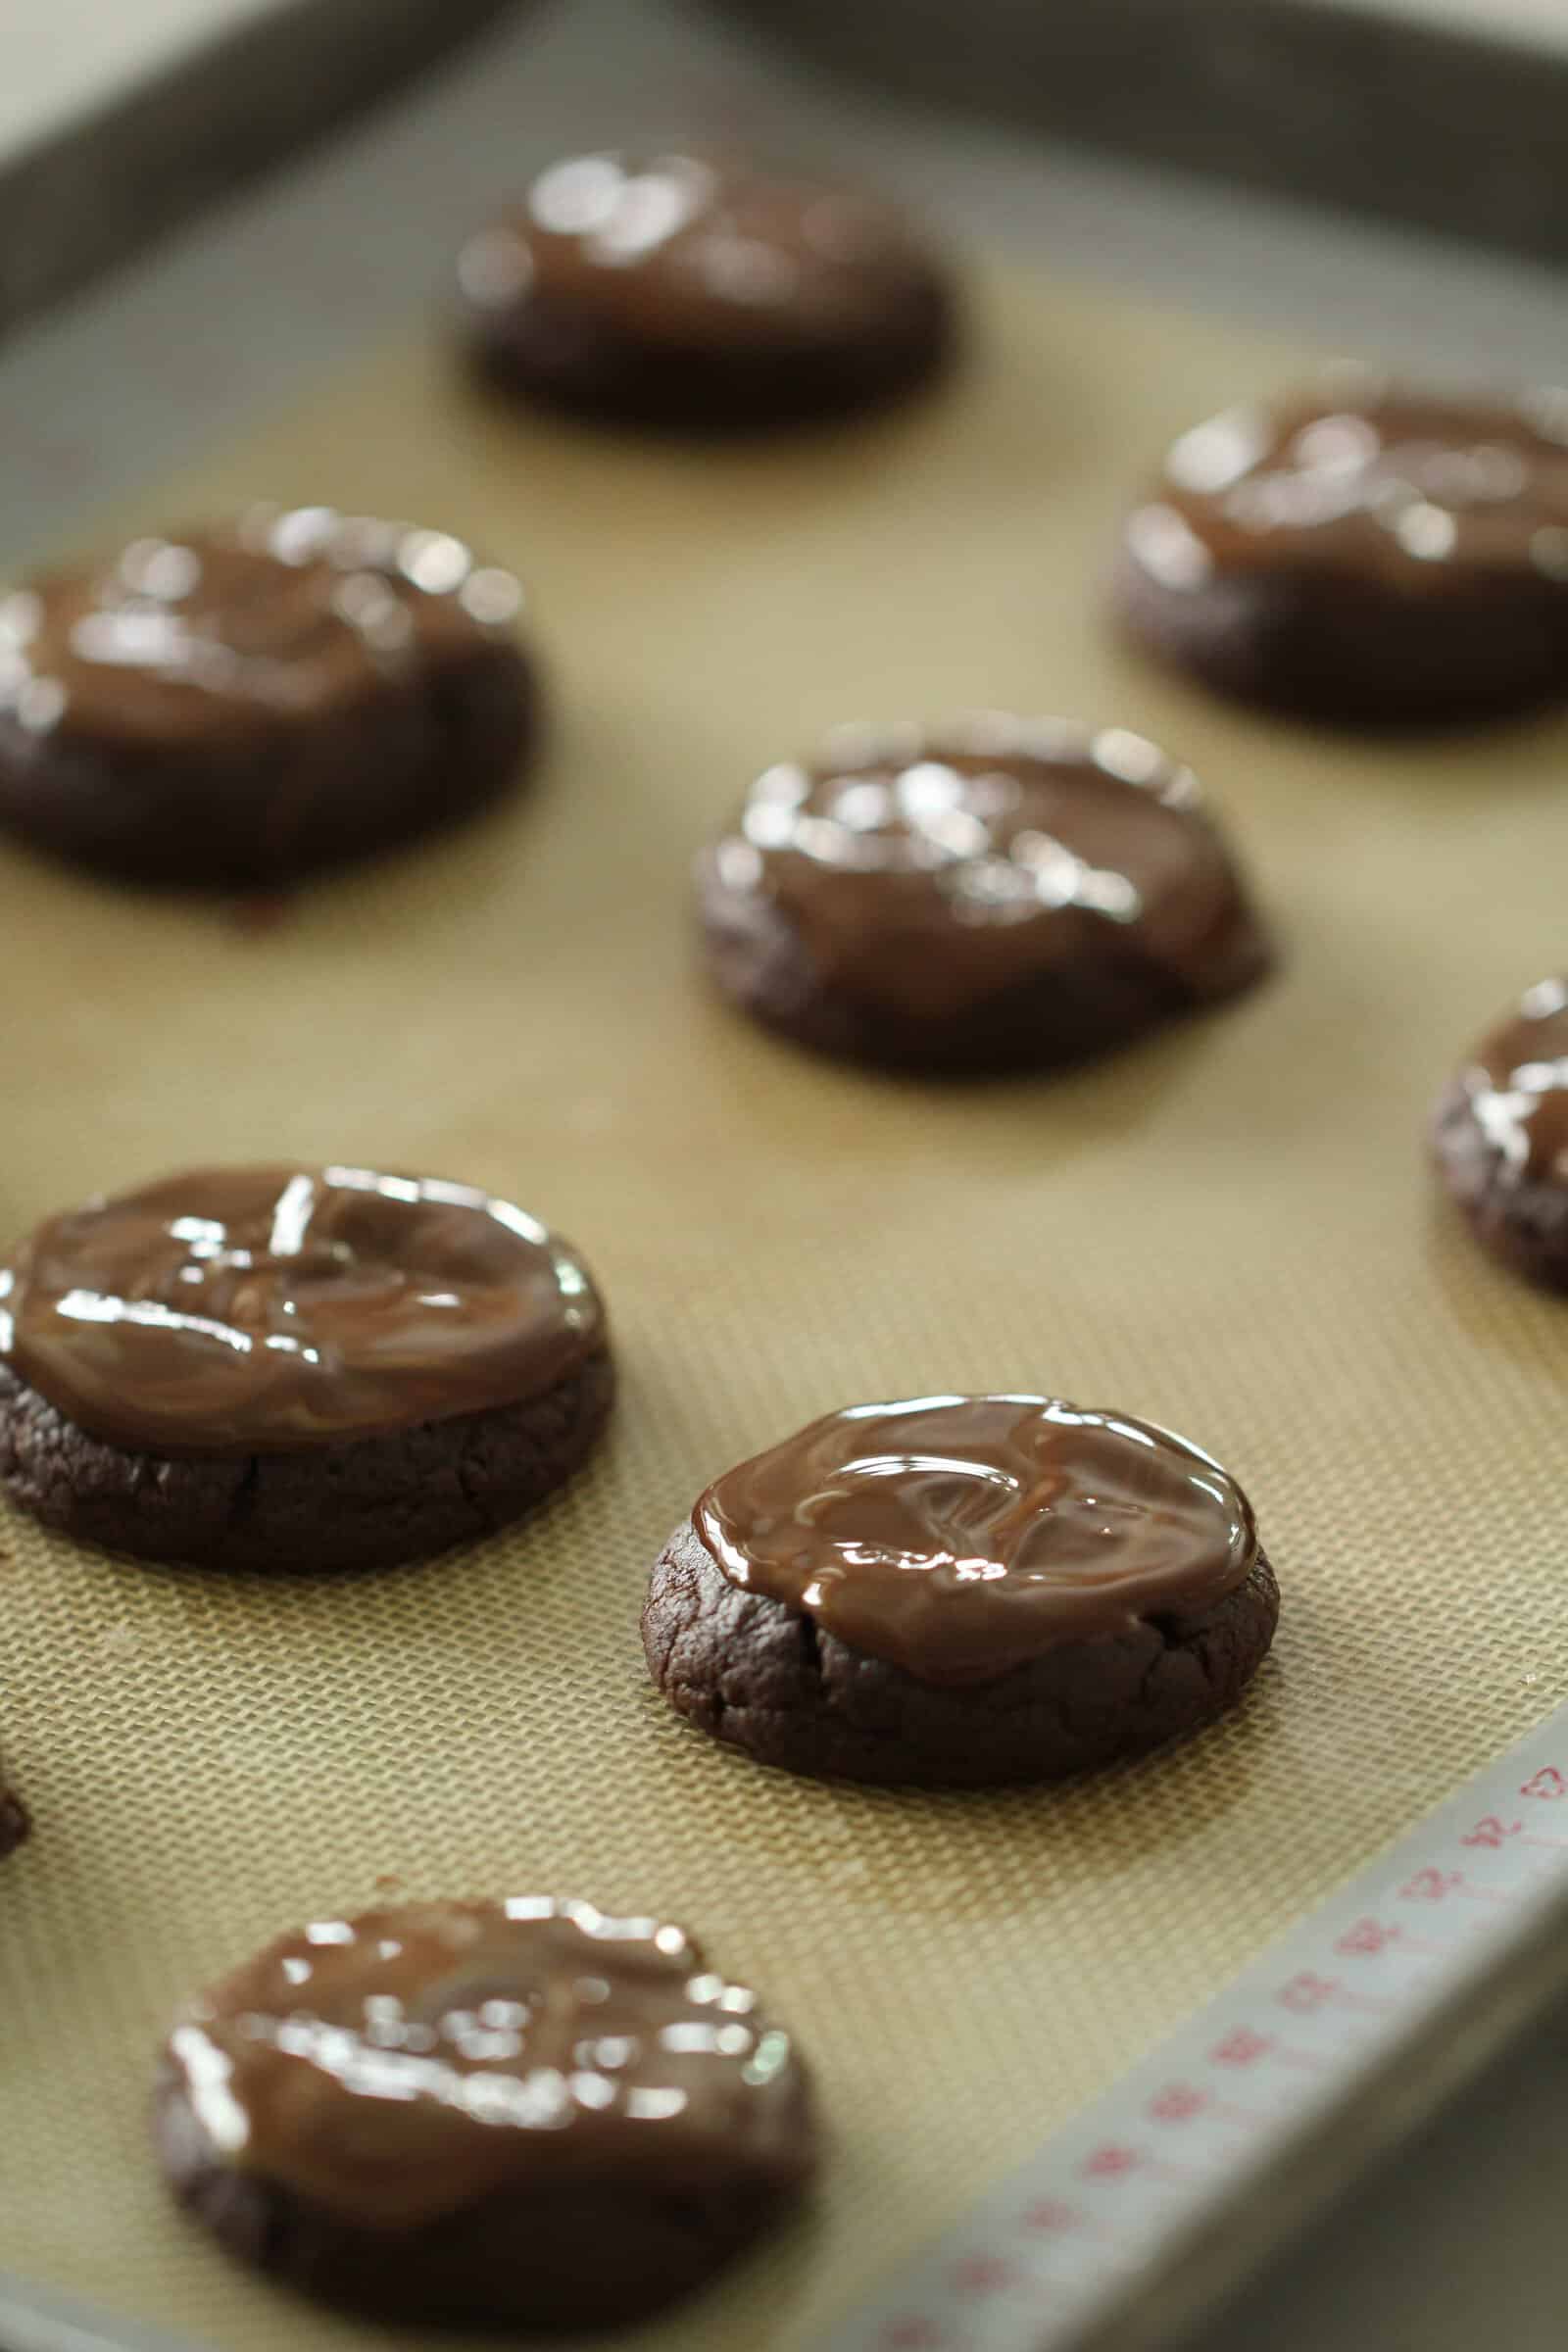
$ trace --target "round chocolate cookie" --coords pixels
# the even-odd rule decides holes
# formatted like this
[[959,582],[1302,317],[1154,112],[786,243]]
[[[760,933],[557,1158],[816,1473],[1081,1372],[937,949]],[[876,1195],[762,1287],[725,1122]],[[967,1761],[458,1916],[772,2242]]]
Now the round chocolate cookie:
[[463,1185],[375,1174],[361,1168],[257,1167],[196,1170],[65,1213],[41,1225],[0,1272],[0,1486],[24,1509],[79,1540],[155,1559],[244,1570],[372,1568],[430,1554],[507,1524],[565,1480],[599,1437],[613,1392],[605,1314],[588,1271],[570,1247],[515,1207]]
[[1439,1100],[1433,1122],[1433,1148],[1443,1175],[1482,1246],[1527,1279],[1553,1290],[1568,1291],[1568,982],[1554,977],[1529,989],[1512,1015],[1483,1038]]
[[760,1760],[799,1773],[888,1783],[975,1786],[1053,1780],[1137,1753],[1211,1721],[1235,1702],[1271,1645],[1279,1596],[1245,1496],[1219,1465],[1176,1435],[1123,1416],[1030,1396],[940,1396],[863,1405],[829,1415],[717,1480],[656,1563],[642,1624],[651,1675],[679,1713]]
[[516,778],[535,732],[536,683],[513,626],[522,602],[518,583],[444,533],[313,509],[255,509],[229,527],[134,541],[96,568],[44,575],[0,599],[0,822],[41,849],[116,875],[150,883],[247,889],[284,885],[311,870],[363,857],[458,820],[496,797]]
[[1328,390],[1221,415],[1188,431],[1169,450],[1160,479],[1125,522],[1115,596],[1123,623],[1144,646],[1220,693],[1313,719],[1417,725],[1508,711],[1568,691],[1568,391],[1542,392],[1489,405],[1420,396],[1358,374]]
[[734,831],[699,858],[696,887],[709,965],[720,986],[755,1016],[809,1047],[873,1063],[959,1074],[1063,1063],[1107,1050],[1169,1018],[1236,994],[1263,973],[1270,952],[1224,841],[1202,808],[1194,776],[1129,731],[982,712],[939,729],[840,727],[811,764],[776,764],[754,783]]
[[308,2292],[398,2320],[590,2328],[638,2319],[692,2289],[788,2210],[814,2171],[815,2136],[809,2082],[788,2034],[764,2020],[750,1989],[725,1982],[679,1928],[606,1916],[587,1903],[522,1896],[502,1903],[435,1902],[314,1924],[281,1939],[186,2007],[168,2041],[156,2100],[157,2141],[172,2186],[231,2253]]
[[864,194],[831,184],[773,177],[733,159],[679,152],[573,156],[544,171],[517,207],[468,241],[458,264],[475,357],[484,373],[513,393],[601,419],[702,433],[760,430],[840,415],[895,399],[932,374],[950,352],[955,305],[946,271],[901,214]]

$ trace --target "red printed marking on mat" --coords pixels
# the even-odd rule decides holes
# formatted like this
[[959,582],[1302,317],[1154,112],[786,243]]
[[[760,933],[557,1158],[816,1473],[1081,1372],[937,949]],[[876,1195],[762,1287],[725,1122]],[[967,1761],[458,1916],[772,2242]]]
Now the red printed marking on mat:
[[[1527,1827],[1543,1804],[1568,1801],[1568,1767],[1543,1766],[1510,1794],[1520,1760],[1476,1781],[1468,1801],[1480,1809],[1468,1824],[1416,1834],[1385,1869],[1401,1875],[1364,1880],[1360,1899],[1383,1906],[1298,1936],[1273,1985],[1255,1973],[1241,1982],[1200,2058],[1166,2052],[1162,2066],[1190,2068],[1184,2075],[1151,2071],[1102,2107],[1097,2128],[1107,2136],[1057,2150],[1054,2176],[1066,2194],[1041,2193],[1053,2174],[1019,2185],[1019,2201],[1004,2220],[980,2227],[933,2281],[932,2311],[877,2321],[875,2337],[855,2339],[864,2352],[1006,2352],[1057,2344],[1052,2321],[1064,2312],[1076,2328],[1085,2294],[1097,2294],[1107,2267],[1114,2278],[1169,2227],[1203,2209],[1212,2184],[1246,2166],[1255,2136],[1295,2128],[1383,2039],[1379,2020],[1421,2008],[1446,1972],[1429,1961],[1463,1960],[1507,1925],[1498,1915],[1491,1932],[1475,1911],[1535,1903],[1563,1867],[1527,1853],[1568,1854],[1568,1814],[1558,1834]],[[1515,1815],[1521,1797],[1538,1810]]]
[[1168,2123],[1188,2122],[1212,2104],[1206,2095],[1187,2083],[1172,2083],[1149,2103],[1148,2112],[1152,2120]]
[[910,2314],[895,2318],[880,2331],[879,2342],[884,2352],[946,2352],[957,2341],[948,2330],[926,2317]]
[[1401,1953],[1433,1954],[1445,1948],[1446,1938],[1419,1936],[1402,1924],[1382,1922],[1367,1916],[1351,1925],[1335,1943],[1335,1950],[1344,1956],[1376,1957],[1396,1946]]
[[1314,2014],[1336,1998],[1340,1989],[1338,1981],[1326,1979],[1309,1972],[1302,1972],[1284,1985],[1276,1996],[1280,2004],[1298,2014],[1307,2015]]
[[1102,2223],[1061,2199],[1048,2198],[1037,2200],[1024,2210],[1020,2218],[1022,2228],[1044,2234],[1080,2234],[1102,2238],[1109,2234]]
[[1430,1867],[1417,1872],[1399,1890],[1400,1899],[1410,1900],[1443,1901],[1462,1884],[1460,1874]]
[[1515,1895],[1509,1890],[1476,1885],[1459,1872],[1445,1872],[1432,1867],[1417,1873],[1399,1891],[1403,1899],[1441,1902],[1450,1897],[1494,1904],[1506,1904],[1516,1900]]
[[1019,2275],[1012,2265],[995,2256],[978,2254],[964,2258],[955,2265],[950,2275],[952,2285],[964,2295],[979,2298],[1006,2291],[1018,2283]]
[[1274,2047],[1273,2041],[1242,2027],[1227,2036],[1209,2052],[1211,2062],[1238,2067],[1250,2066],[1263,2059]]
[[1345,1955],[1379,1955],[1401,1938],[1402,1930],[1396,1925],[1389,1926],[1371,1918],[1364,1918],[1352,1924],[1337,1940],[1335,1949]]

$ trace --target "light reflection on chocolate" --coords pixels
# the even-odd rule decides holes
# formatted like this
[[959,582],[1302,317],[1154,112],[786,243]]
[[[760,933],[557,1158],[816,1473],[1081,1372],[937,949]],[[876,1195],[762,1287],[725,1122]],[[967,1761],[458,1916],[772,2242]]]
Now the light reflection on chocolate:
[[0,599],[0,714],[36,739],[67,729],[83,740],[207,743],[257,725],[311,721],[357,705],[383,680],[436,669],[516,619],[523,594],[510,572],[478,562],[463,542],[442,532],[315,508],[255,507],[228,527],[132,541],[103,567],[43,576]]
[[1207,818],[1194,774],[1131,730],[984,711],[928,732],[912,724],[881,728],[857,723],[834,730],[810,765],[786,762],[767,768],[752,786],[736,829],[705,856],[725,891],[764,896],[785,911],[808,945],[816,977],[849,987],[865,1000],[941,1017],[1120,937],[1128,959],[1163,968],[1196,1000],[1226,993],[1264,956],[1224,843]]
[[312,1169],[262,1166],[196,1170],[65,1213],[40,1226],[0,1272],[0,1356],[74,1424],[115,1444],[164,1454],[285,1451],[533,1398],[552,1387],[605,1343],[605,1313],[587,1269],[568,1246],[519,1209],[466,1186],[339,1166]]
[[873,336],[879,315],[900,326],[912,298],[927,299],[932,268],[927,252],[899,211],[860,191],[765,173],[726,155],[672,151],[642,155],[609,152],[564,158],[539,174],[518,209],[471,237],[459,258],[462,290],[479,312],[504,313],[532,298],[581,309],[653,342],[807,344],[846,328]]
[[761,2016],[754,1992],[714,1972],[683,1930],[645,1917],[611,1917],[585,1902],[522,1896],[496,1903],[443,1901],[317,1922],[281,1939],[188,2007],[172,2033],[168,2058],[219,2160],[283,2182],[333,2210],[375,2227],[416,2227],[498,2192],[625,2176],[678,2186],[735,2170],[795,2187],[810,2168],[808,2087],[789,2034]]
[[1172,445],[1156,491],[1127,520],[1127,542],[1134,559],[1164,588],[1192,591],[1224,574],[1276,566],[1344,567],[1416,595],[1441,591],[1445,581],[1495,568],[1568,582],[1568,391],[1541,390],[1506,401],[1446,400],[1406,391],[1370,375],[1347,372],[1314,395],[1225,412],[1188,430]]
[[1040,1396],[949,1396],[858,1406],[829,1415],[724,1475],[701,1496],[693,1516],[698,1536],[727,1580],[805,1615],[858,1653],[888,1660],[927,1684],[956,1686],[994,1680],[1061,1643],[1125,1635],[1144,1618],[1203,1610],[1243,1584],[1258,1556],[1255,1527],[1246,1496],[1215,1461],[1182,1438],[1120,1413],[1089,1410]]
[[1517,1012],[1481,1041],[1458,1078],[1477,1127],[1498,1157],[1497,1179],[1507,1186],[1544,1181],[1568,1183],[1568,982],[1555,977],[1532,987],[1521,1000]]

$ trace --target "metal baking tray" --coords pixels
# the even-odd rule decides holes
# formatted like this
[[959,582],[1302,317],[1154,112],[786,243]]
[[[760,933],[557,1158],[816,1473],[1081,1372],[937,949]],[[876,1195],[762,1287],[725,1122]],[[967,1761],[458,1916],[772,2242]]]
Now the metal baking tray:
[[983,0],[959,10],[941,0],[728,0],[727,5],[776,37],[867,82],[1072,141],[1260,190],[1298,196],[1558,262],[1568,256],[1568,169],[1560,126],[1568,85],[1568,24],[1550,10],[1401,0],[1094,0],[1092,7],[1038,0]]
[[[1557,263],[1568,253],[1568,176],[1559,130],[1568,84],[1568,38],[1546,0],[982,0],[961,10],[934,0],[710,0],[712,11],[849,73],[877,92],[898,90],[1073,143],[1433,228]],[[0,253],[0,330],[67,294],[440,61],[495,22],[532,12],[537,0],[242,0],[204,13],[197,0],[167,0],[143,35],[120,26],[112,66],[85,35],[94,0],[72,0],[82,26],[42,0],[17,0],[9,61],[47,54],[47,92],[30,120],[24,104],[0,111],[0,198],[13,230]]]
[[[1417,1139],[1427,1096],[1476,1024],[1559,953],[1550,889],[1564,733],[1555,721],[1434,748],[1355,750],[1214,710],[1109,649],[1091,593],[1122,495],[1170,431],[1322,350],[994,266],[979,270],[973,366],[944,400],[845,437],[703,461],[503,419],[457,384],[435,320],[408,323],[421,264],[564,122],[684,119],[738,90],[733,50],[709,68],[665,19],[597,8],[476,68],[379,144],[36,338],[2,376],[15,556],[273,493],[417,512],[519,564],[559,683],[560,736],[536,794],[475,834],[306,897],[272,934],[0,858],[0,906],[26,990],[0,1048],[7,1230],[88,1189],[206,1152],[344,1152],[445,1169],[515,1193],[579,1238],[612,1291],[628,1379],[618,1432],[599,1468],[511,1544],[350,1591],[274,1594],[91,1560],[7,1520],[0,1733],[40,1830],[0,1885],[0,2003],[9,2019],[0,2270],[26,2278],[28,2318],[0,2290],[6,2352],[80,2351],[79,2298],[115,2338],[361,2343],[361,2334],[236,2277],[164,2209],[141,2140],[146,2059],[172,2000],[290,1918],[383,1892],[549,1882],[683,1915],[798,2024],[820,2063],[839,2144],[819,2216],[649,2342],[815,2348],[996,2180],[1076,2120],[1278,1932],[1565,1694],[1553,1483],[1558,1318],[1428,1215]],[[780,1783],[681,1734],[643,1687],[632,1623],[645,1561],[711,1468],[825,1404],[895,1388],[1031,1381],[1123,1400],[1212,1445],[1253,1489],[1288,1601],[1278,1657],[1245,1717],[1180,1754],[1055,1797],[906,1798]],[[1196,762],[1258,871],[1287,952],[1282,981],[1232,1014],[1071,1080],[952,1099],[805,1063],[710,1007],[692,978],[683,922],[685,858],[759,764],[837,718],[985,701],[1140,725]],[[1021,164],[812,102],[802,130],[879,162],[1037,250],[1074,218],[1058,173],[1044,220]],[[1548,1955],[1477,1948],[1464,1998],[1514,2035],[1561,1989]],[[1333,2104],[1321,2162],[1343,2184],[1379,2140],[1361,2082]],[[1250,2254],[1282,2221],[1249,2177],[1229,2179],[1209,2234]],[[247,300],[201,382],[182,336],[243,272]],[[1397,2116],[1421,2113],[1457,2071],[1458,2047],[1402,2056]],[[959,1981],[982,1995],[949,2048],[920,2020]],[[867,2020],[860,1987],[894,1941],[906,1997]],[[1493,314],[1449,272],[1449,328]],[[325,356],[365,343],[343,381],[309,388]]]
[[163,6],[143,24],[134,2],[115,26],[112,55],[105,60],[93,22],[102,0],[75,0],[66,16],[48,0],[12,0],[5,39],[10,87],[0,114],[0,206],[9,224],[0,252],[0,330],[72,291],[431,66],[518,0],[235,0],[214,10],[195,0]]

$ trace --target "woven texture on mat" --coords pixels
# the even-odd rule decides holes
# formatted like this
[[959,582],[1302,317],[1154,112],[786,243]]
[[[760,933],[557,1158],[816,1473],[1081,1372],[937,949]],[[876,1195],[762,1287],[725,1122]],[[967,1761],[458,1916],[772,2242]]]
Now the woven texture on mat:
[[[303,895],[270,931],[0,858],[12,994],[0,1035],[4,1226],[187,1161],[295,1154],[442,1172],[512,1194],[578,1241],[609,1290],[626,1378],[609,1447],[564,1495],[517,1533],[425,1568],[317,1588],[164,1572],[91,1556],[8,1520],[0,1568],[0,1740],[37,1818],[36,1840],[0,1874],[0,2264],[243,2352],[368,2340],[235,2273],[167,2210],[142,2146],[147,2062],[172,2003],[282,1926],[387,1894],[557,1889],[681,1918],[795,2026],[817,2065],[835,2148],[815,2214],[647,2338],[649,2345],[805,2352],[860,2287],[1064,2118],[1321,1892],[1565,1693],[1560,1414],[1563,1312],[1482,1263],[1430,1201],[1420,1132],[1428,1098],[1472,1032],[1561,956],[1568,734],[1558,723],[1398,752],[1276,729],[1211,708],[1107,646],[1093,592],[1124,489],[1181,424],[1286,373],[1297,358],[1213,328],[1009,277],[983,281],[963,380],[906,417],[795,447],[699,456],[508,419],[460,388],[441,351],[404,350],[116,522],[179,521],[261,494],[398,512],[462,532],[526,574],[556,683],[557,740],[535,792],[459,840]],[[795,1784],[680,1729],[645,1685],[635,1624],[648,1562],[712,1471],[839,1402],[967,1387],[1053,1390],[1173,1424],[1218,1454],[1250,1488],[1286,1598],[1279,1647],[1241,1715],[1194,1744],[1066,1791],[952,1798]],[[874,1080],[802,1058],[706,1002],[690,963],[685,869],[756,769],[836,720],[985,704],[1075,712],[1144,728],[1196,762],[1256,872],[1283,941],[1280,978],[1235,1008],[1070,1079],[948,1092]]]

